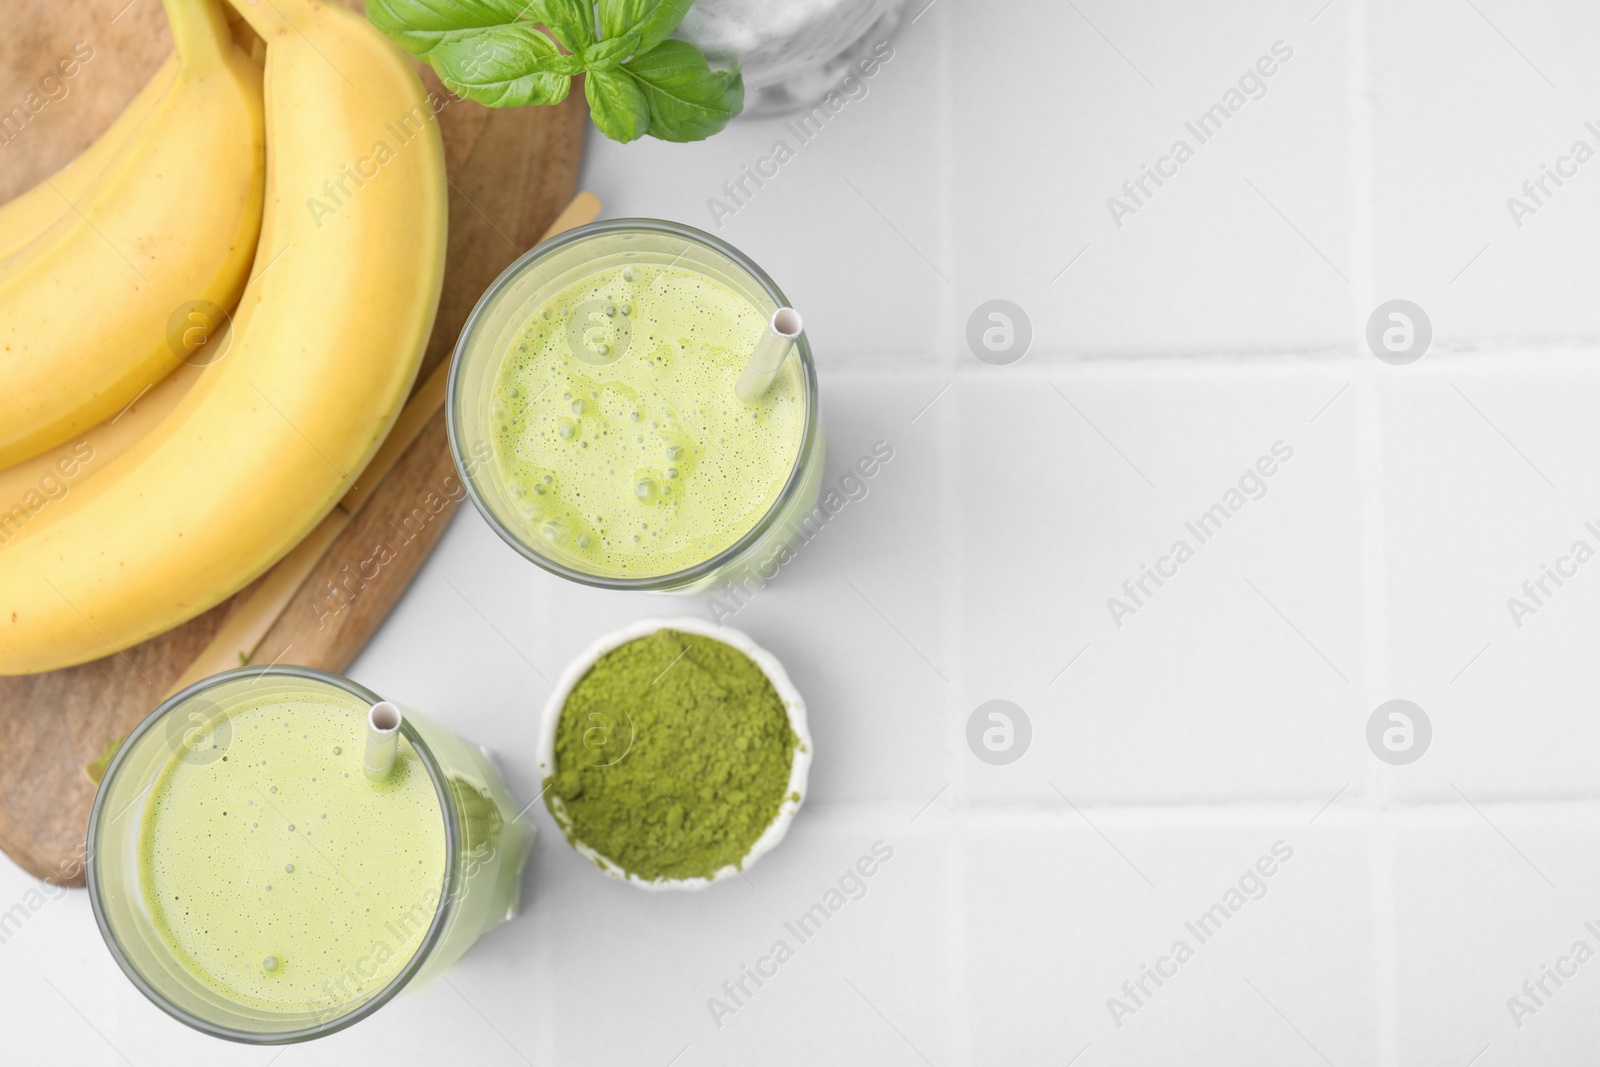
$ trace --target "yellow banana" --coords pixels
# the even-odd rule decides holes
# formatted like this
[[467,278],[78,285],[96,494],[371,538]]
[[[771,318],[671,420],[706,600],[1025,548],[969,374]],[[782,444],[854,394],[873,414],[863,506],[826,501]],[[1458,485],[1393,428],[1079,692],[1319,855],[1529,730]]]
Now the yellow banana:
[[0,206],[0,259],[10,256],[42,233],[68,210],[89,188],[172,84],[178,69],[176,54],[170,55],[117,119],[77,157],[49,178]]
[[446,233],[446,179],[437,122],[411,62],[362,18],[342,8],[301,0],[265,0],[240,8],[266,42],[265,101],[269,145],[265,217],[254,272],[233,318],[231,348],[203,372],[167,419],[79,491],[67,494],[0,549],[0,674],[28,673],[77,664],[130,646],[199,614],[250,582],[304,537],[348,490],[386,435],[406,397],[431,329],[441,289]]
[[183,398],[205,368],[197,363],[186,363],[154,385],[116,416],[59,445],[0,472],[0,550],[17,536],[48,508],[47,518],[54,514],[55,505],[71,493],[77,492],[159,425]]
[[260,72],[230,37],[218,0],[165,0],[180,66],[173,83],[76,204],[36,238],[0,265],[0,467],[11,466],[109,418],[177,365],[184,350],[169,335],[171,322],[195,304],[231,307],[245,283],[259,232],[264,172]]

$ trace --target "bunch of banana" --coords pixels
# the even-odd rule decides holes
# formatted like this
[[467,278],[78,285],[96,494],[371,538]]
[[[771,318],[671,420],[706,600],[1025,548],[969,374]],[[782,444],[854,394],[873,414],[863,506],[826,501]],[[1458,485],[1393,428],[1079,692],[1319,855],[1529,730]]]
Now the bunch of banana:
[[[29,673],[83,663],[152,637],[212,607],[265,571],[309,532],[351,486],[386,435],[407,396],[432,327],[443,278],[447,187],[437,122],[411,63],[362,18],[342,8],[306,0],[241,1],[236,8],[266,43],[263,104],[267,145],[263,218],[250,275],[226,336],[211,339],[221,353],[158,403],[144,433],[116,435],[107,424],[89,436],[114,443],[113,457],[38,514],[0,548],[0,674]],[[217,0],[165,0],[175,24],[182,9],[201,7],[221,19]],[[213,178],[221,161],[207,158],[191,168]]]
[[[260,229],[264,164],[260,71],[234,42],[218,0],[166,0],[178,66],[170,84],[140,117],[136,100],[125,140],[112,151],[97,144],[68,173],[100,170],[74,198],[75,177],[62,189],[50,180],[18,209],[20,224],[43,215],[53,193],[57,217],[0,264],[0,467],[15,464],[112,416],[179,363],[183,349],[169,340],[169,322],[182,306],[232,306],[243,287]],[[106,135],[116,140],[121,120]]]

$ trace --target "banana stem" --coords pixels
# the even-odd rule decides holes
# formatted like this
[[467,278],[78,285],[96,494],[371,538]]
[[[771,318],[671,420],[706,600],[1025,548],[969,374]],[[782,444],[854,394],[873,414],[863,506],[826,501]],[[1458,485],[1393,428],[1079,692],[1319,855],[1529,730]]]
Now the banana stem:
[[235,49],[219,0],[162,0],[168,18],[176,53],[184,70],[193,73],[216,69],[223,64],[227,49]]
[[270,47],[274,37],[294,29],[316,16],[317,12],[308,0],[231,0],[233,8]]

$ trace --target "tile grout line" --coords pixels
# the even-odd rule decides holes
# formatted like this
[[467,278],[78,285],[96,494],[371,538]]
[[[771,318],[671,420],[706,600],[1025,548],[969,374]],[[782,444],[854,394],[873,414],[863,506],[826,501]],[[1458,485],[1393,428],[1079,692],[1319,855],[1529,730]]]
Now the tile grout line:
[[[965,857],[966,789],[964,752],[961,707],[966,672],[963,657],[944,655],[941,659],[954,662],[944,704],[946,763],[949,781],[958,782],[953,811],[955,847],[945,849],[945,949],[949,963],[947,1037],[956,1062],[972,1062],[973,1036],[967,985],[969,958],[966,916],[969,912]],[[940,79],[938,162],[939,257],[954,278],[959,277],[954,238],[954,92],[952,79]],[[965,586],[962,568],[957,567],[941,609],[944,650],[960,649]],[[942,466],[955,471],[961,456],[961,389],[954,389],[941,416],[951,426],[950,432],[939,435],[937,448]],[[947,284],[940,289],[938,333],[935,364],[957,370],[963,353],[943,339],[954,323],[955,286]],[[954,494],[943,494],[939,514],[953,559],[962,559],[965,538]],[[942,66],[947,70],[952,47],[952,19],[949,5],[935,15],[936,46]]]
[[[1366,645],[1364,685],[1359,688],[1358,713],[1374,707],[1389,683],[1387,608],[1387,512],[1384,491],[1382,412],[1374,375],[1383,368],[1367,363],[1359,373],[1355,395],[1361,499],[1363,597]],[[1352,0],[1348,14],[1350,159],[1352,197],[1351,322],[1365,322],[1366,310],[1377,303],[1377,213],[1370,18],[1374,12],[1369,0]],[[1381,822],[1373,826],[1367,845],[1371,907],[1374,921],[1373,1006],[1376,1017],[1376,1059],[1384,1067],[1400,1065],[1399,1019],[1394,1006],[1398,998],[1398,948],[1395,937],[1392,830]],[[1389,784],[1376,760],[1368,763],[1365,800],[1381,809],[1388,808],[1392,799]]]
[[[1050,351],[1031,346],[1026,359],[1005,369],[1008,379],[1037,384],[1075,374],[1092,381],[1156,380],[1177,370],[1195,375],[1264,373],[1280,375],[1349,369],[1353,357],[1371,358],[1364,347],[1353,347],[1349,339],[1335,348],[1218,351],[1206,349]],[[1593,372],[1596,343],[1584,340],[1545,342],[1535,339],[1474,347],[1451,347],[1436,337],[1426,360],[1430,368],[1466,371],[1504,370],[1508,359],[1519,360],[1519,368],[1542,372]],[[953,359],[930,359],[872,353],[849,355],[848,350],[835,350],[818,360],[818,369],[828,380],[879,383],[913,374],[941,372],[972,379],[993,378],[993,370],[966,361],[958,351]]]
[[[1350,729],[1361,730],[1369,712],[1390,695],[1387,600],[1388,529],[1383,458],[1385,440],[1380,397],[1375,378],[1385,367],[1364,367],[1358,377],[1355,392],[1362,509],[1362,596],[1367,648],[1364,684],[1357,691]],[[1399,1019],[1393,1006],[1399,994],[1395,934],[1392,828],[1382,814],[1412,806],[1395,798],[1386,765],[1368,758],[1363,799],[1373,814],[1368,845],[1374,925],[1374,973],[1378,1063],[1384,1067],[1400,1065]]]
[[1372,991],[1373,1007],[1377,1025],[1377,1062],[1385,1067],[1398,1067],[1401,1063],[1398,1014],[1393,1006],[1399,994],[1398,980],[1400,963],[1395,924],[1394,859],[1395,827],[1381,822],[1374,825],[1369,840],[1369,879],[1372,906],[1375,986]]
[[[955,226],[953,169],[954,157],[954,92],[951,79],[939,79],[938,134],[934,160],[937,172],[938,258],[953,279],[958,278],[954,233]],[[955,283],[948,280],[938,288],[937,318],[934,328],[934,365],[942,370],[955,370],[963,357],[956,344],[946,343],[956,321],[952,316],[955,310]],[[948,5],[944,9],[935,13],[934,31],[937,36],[935,46],[941,65],[949,61],[951,50]]]
[[[1197,803],[1160,799],[1136,801],[1086,801],[1077,804],[1085,812],[1123,827],[1218,827],[1291,822],[1318,809],[1329,797],[1308,795]],[[1483,825],[1482,816],[1458,800],[1440,798],[1376,807],[1350,800],[1348,791],[1319,815],[1316,823],[1358,827],[1389,825],[1413,829]],[[957,780],[949,783],[938,797],[901,795],[873,799],[833,800],[808,799],[805,809],[811,819],[850,826],[865,822],[893,822],[897,817],[915,813],[918,821],[935,818],[933,810],[957,784],[964,784],[968,776],[957,771]],[[1493,814],[1514,818],[1548,814],[1552,824],[1592,827],[1600,823],[1600,798],[1473,798],[1477,805]],[[941,820],[973,830],[1000,819],[1060,821],[1063,810],[1059,797],[1051,793],[1023,803],[969,802],[953,806]],[[964,762],[959,748],[947,757],[953,765]]]

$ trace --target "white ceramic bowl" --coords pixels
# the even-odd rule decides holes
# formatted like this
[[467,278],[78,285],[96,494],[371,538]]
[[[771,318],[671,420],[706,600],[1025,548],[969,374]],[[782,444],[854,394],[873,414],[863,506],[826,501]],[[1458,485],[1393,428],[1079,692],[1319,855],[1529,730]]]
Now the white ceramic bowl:
[[[572,843],[578,852],[608,875],[647,890],[699,890],[715,882],[740,875],[783,839],[807,792],[808,775],[812,757],[812,742],[807,726],[805,703],[777,659],[738,630],[715,626],[697,617],[646,619],[598,639],[566,668],[545,706],[540,731],[537,754],[541,781],[555,773],[555,741],[559,720],[568,696],[599,658],[614,649],[665,628],[715,639],[747,655],[762,669],[785,706],[790,726],[799,741],[793,753],[788,786],[777,814],[743,859],[742,869],[729,863],[707,878],[646,880],[627,872],[580,840]],[[553,794],[548,797],[560,823],[565,816],[561,799]]]

